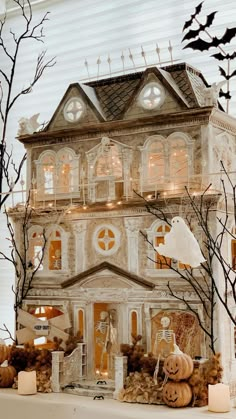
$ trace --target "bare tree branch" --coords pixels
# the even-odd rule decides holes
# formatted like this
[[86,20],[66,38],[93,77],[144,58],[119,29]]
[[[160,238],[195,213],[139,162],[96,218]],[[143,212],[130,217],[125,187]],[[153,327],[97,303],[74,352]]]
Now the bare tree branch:
[[[16,67],[20,54],[20,48],[23,41],[32,40],[43,42],[44,35],[43,32],[43,25],[48,19],[48,11],[37,23],[33,23],[33,14],[30,0],[13,0],[15,4],[19,7],[23,24],[23,28],[20,34],[10,28],[10,33],[12,36],[13,44],[10,50],[4,36],[4,32],[6,25],[7,14],[0,22],[0,51],[2,50],[10,63],[8,71],[0,69],[0,74],[6,86],[4,86],[4,102],[3,99],[3,90],[2,85],[0,91],[0,114],[3,124],[2,132],[0,135],[0,210],[10,194],[12,190],[12,182],[14,185],[19,181],[22,168],[26,158],[24,155],[21,161],[17,166],[13,161],[11,152],[8,153],[6,137],[8,123],[10,112],[12,108],[20,96],[31,93],[33,88],[43,75],[46,69],[53,67],[55,64],[55,57],[45,62],[46,52],[42,51],[38,56],[32,80],[29,85],[17,93],[13,95],[13,86],[15,78]],[[11,168],[16,175],[13,183],[9,174]],[[8,190],[3,195],[3,184],[4,180],[8,186]]]

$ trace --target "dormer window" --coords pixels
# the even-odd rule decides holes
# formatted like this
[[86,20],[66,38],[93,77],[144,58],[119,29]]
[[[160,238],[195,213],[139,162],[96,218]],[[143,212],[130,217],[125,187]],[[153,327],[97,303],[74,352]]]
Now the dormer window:
[[71,123],[77,122],[81,117],[84,111],[84,105],[82,101],[77,97],[71,97],[73,98],[69,99],[64,108],[64,112],[63,112],[65,120]]
[[153,110],[161,106],[165,98],[165,93],[163,88],[160,84],[155,82],[151,82],[146,85],[142,90],[139,97],[139,102],[140,104],[144,109]]

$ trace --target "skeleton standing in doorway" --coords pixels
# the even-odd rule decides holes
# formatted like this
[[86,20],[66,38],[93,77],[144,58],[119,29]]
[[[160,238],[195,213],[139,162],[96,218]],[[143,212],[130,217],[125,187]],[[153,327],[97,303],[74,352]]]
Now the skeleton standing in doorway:
[[97,343],[101,344],[102,346],[102,350],[100,362],[100,369],[99,367],[100,373],[101,373],[103,369],[104,363],[105,354],[107,353],[109,356],[109,363],[111,363],[110,356],[111,352],[115,352],[111,350],[113,346],[115,347],[117,343],[117,331],[115,326],[114,328],[114,310],[109,310],[111,311],[101,311],[100,316],[100,320],[96,323],[95,328],[95,330],[99,332],[103,335],[105,335],[105,339],[98,338]]

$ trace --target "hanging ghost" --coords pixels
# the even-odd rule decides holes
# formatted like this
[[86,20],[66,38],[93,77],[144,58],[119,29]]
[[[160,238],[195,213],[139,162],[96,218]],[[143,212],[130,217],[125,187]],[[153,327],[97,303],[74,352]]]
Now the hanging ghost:
[[172,219],[171,223],[172,227],[169,233],[166,234],[164,238],[164,244],[160,244],[158,247],[158,253],[163,256],[169,257],[177,260],[184,264],[189,265],[194,268],[200,266],[205,260],[202,254],[198,243],[196,239],[182,218],[177,216]]

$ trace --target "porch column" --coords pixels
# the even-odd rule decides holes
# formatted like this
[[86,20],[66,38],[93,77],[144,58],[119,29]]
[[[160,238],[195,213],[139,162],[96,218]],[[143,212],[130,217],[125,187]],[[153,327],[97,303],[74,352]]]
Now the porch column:
[[145,305],[144,310],[145,321],[146,331],[146,348],[147,353],[151,352],[152,351],[151,342],[151,322],[150,307]]
[[87,353],[87,375],[89,379],[95,378],[94,377],[94,344],[95,346],[94,339],[94,320],[93,307],[93,303],[89,303],[86,308],[86,333]]
[[116,356],[115,359],[115,393],[114,391],[113,396],[116,400],[118,397],[118,393],[119,395],[120,390],[122,390],[124,386],[125,380],[127,376],[127,356]]

